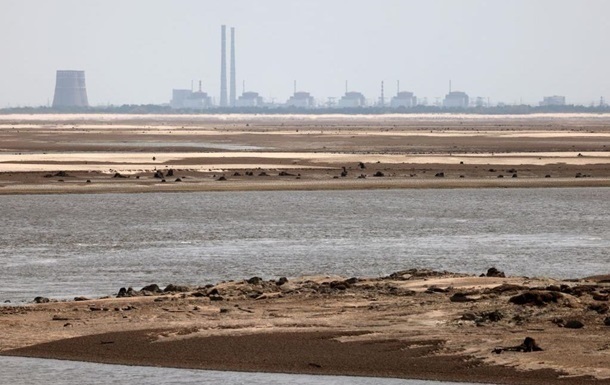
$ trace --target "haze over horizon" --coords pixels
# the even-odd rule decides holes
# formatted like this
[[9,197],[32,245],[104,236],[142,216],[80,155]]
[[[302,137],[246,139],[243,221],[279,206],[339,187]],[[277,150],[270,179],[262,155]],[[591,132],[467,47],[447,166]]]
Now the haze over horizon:
[[220,85],[220,26],[235,27],[238,94],[245,79],[247,90],[257,91],[268,100],[285,101],[293,92],[293,80],[298,80],[298,89],[311,92],[317,100],[342,96],[348,79],[350,90],[360,91],[370,100],[379,98],[381,80],[385,81],[385,98],[396,94],[396,80],[400,80],[401,90],[409,90],[432,103],[447,93],[450,78],[455,90],[465,91],[472,97],[490,97],[493,102],[537,104],[543,96],[565,95],[568,104],[591,104],[603,96],[610,100],[610,52],[604,49],[610,30],[610,2],[603,0],[548,0],[497,2],[482,0],[386,0],[349,2],[312,0],[305,2],[232,0],[221,2],[141,0],[122,1],[114,0],[59,0],[51,2],[40,0],[3,0],[0,10],[0,44],[3,54],[0,63],[0,107],[48,104],[53,98],[56,70],[76,69],[85,71],[90,105],[168,103],[173,88],[191,88],[191,81],[203,80],[203,89],[218,102]]

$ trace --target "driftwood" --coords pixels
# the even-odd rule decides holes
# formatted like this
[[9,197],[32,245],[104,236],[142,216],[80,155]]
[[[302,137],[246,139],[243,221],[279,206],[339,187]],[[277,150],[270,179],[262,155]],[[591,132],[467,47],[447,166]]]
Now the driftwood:
[[496,348],[491,352],[498,354],[500,354],[505,351],[527,352],[542,351],[543,349],[539,347],[534,339],[530,337],[526,337],[521,345],[510,347],[502,347]]

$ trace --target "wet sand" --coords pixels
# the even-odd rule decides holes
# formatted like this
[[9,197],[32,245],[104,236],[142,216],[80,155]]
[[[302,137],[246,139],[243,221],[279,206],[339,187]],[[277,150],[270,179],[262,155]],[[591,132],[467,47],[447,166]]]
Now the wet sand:
[[[69,115],[0,115],[0,194],[80,192],[211,191],[225,190],[320,189],[450,187],[525,187],[610,186],[610,115],[469,116],[453,115],[343,116],[268,116],[246,115],[193,116]],[[163,173],[160,178],[153,177],[156,171]],[[114,178],[117,172],[126,178]]]
[[[424,270],[407,270],[380,278],[311,277],[271,280],[254,279],[224,282],[200,287],[175,287],[164,292],[127,291],[127,297],[54,302],[0,308],[0,354],[121,364],[204,369],[374,376],[512,384],[610,384],[610,326],[606,326],[610,286],[607,275],[573,282],[544,278],[508,277],[482,277]],[[525,337],[533,337],[544,351],[524,352],[505,350],[498,354],[493,350],[521,345]],[[513,298],[525,295],[534,298],[528,303],[517,303]],[[582,322],[583,328],[570,328],[570,321]]]

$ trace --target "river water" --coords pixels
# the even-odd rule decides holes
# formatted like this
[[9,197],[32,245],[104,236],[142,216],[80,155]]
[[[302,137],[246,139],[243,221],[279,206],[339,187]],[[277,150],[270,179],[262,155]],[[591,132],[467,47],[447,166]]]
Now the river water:
[[[162,286],[170,283],[199,285],[230,279],[242,279],[257,275],[265,278],[290,277],[314,274],[337,274],[347,276],[377,276],[412,267],[424,267],[479,274],[494,265],[512,275],[575,277],[606,273],[610,264],[610,188],[558,188],[554,189],[486,189],[278,192],[240,192],[0,196],[0,283],[0,302],[23,303],[39,295],[56,298],[68,298],[78,295],[100,296],[116,293],[121,286],[139,287],[153,282]],[[135,384],[197,383],[260,384],[290,383],[305,384],[421,384],[425,382],[307,376],[261,375],[125,367],[16,358],[0,358],[0,383],[31,384],[43,382],[50,370],[61,385],[81,383],[102,384],[128,381]]]

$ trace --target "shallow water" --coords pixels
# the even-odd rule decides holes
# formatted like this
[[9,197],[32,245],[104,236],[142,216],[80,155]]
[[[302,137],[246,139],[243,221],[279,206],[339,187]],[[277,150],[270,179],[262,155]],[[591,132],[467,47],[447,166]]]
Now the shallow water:
[[265,278],[290,277],[313,274],[338,274],[346,276],[377,276],[412,267],[425,267],[478,274],[493,265],[512,275],[577,277],[608,272],[610,243],[609,188],[560,189],[463,189],[441,190],[227,192],[71,195],[0,196],[0,264],[0,301],[30,301],[38,295],[60,298],[82,295],[103,295],[116,293],[122,285],[138,288],[146,284],[202,284],[257,275]]
[[436,385],[468,385],[461,383],[453,383],[429,381],[353,377],[335,376],[321,376],[231,372],[209,371],[114,365],[107,365],[77,362],[11,357],[0,357],[0,383],[18,385],[42,384],[47,383],[52,379],[51,383],[55,385],[113,385],[117,384],[144,385],[215,385],[219,384],[236,385],[283,385],[287,384],[302,385]]
[[[37,294],[59,298],[77,295],[101,295],[115,293],[120,286],[132,285],[137,288],[148,283],[200,284],[259,275],[268,278],[324,273],[351,276],[376,276],[411,267],[425,267],[475,273],[494,265],[510,274],[573,277],[608,273],[610,243],[609,188],[573,189],[491,189],[277,192],[181,193],[20,196],[0,196],[0,264],[0,300],[31,301]],[[0,382],[20,385],[52,382],[57,385],[90,384],[221,384],[394,385],[440,385],[435,382],[366,378],[222,372],[108,365],[8,357],[0,357]]]

